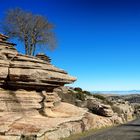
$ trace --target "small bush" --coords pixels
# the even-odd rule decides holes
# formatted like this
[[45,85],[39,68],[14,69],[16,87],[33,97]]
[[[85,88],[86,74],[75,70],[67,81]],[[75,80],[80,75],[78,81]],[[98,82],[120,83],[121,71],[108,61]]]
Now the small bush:
[[113,105],[113,103],[103,96],[98,94],[93,94],[93,97],[97,98],[101,100],[102,100],[103,103],[111,106]]
[[86,98],[85,94],[81,93],[76,93],[78,94],[74,94],[76,95],[76,99],[83,101],[85,101],[85,96]]
[[110,100],[109,102],[107,99],[102,102],[108,105],[113,106],[113,104]]
[[78,100],[85,101],[86,95],[81,92],[76,93],[70,92],[66,93],[58,93],[59,96],[63,102],[71,103],[72,104],[76,105],[76,101]]
[[78,87],[74,88],[74,90],[78,92],[82,92],[82,89]]
[[105,100],[107,99],[103,96],[98,94],[93,94],[93,97],[97,98],[101,100]]
[[88,91],[83,91],[84,94],[90,96],[94,95],[92,94]]

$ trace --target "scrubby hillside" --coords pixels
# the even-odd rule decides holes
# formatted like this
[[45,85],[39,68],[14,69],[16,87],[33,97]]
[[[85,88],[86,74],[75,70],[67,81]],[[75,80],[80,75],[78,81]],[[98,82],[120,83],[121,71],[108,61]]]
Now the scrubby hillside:
[[116,114],[123,119],[124,123],[126,121],[132,120],[134,116],[134,109],[128,101],[126,101],[122,98],[113,98],[107,97],[103,95],[99,94],[94,94],[87,91],[84,91],[80,88],[62,87],[58,89],[57,88],[57,92],[59,96],[62,100],[64,102],[70,103],[79,107],[86,108],[92,113],[95,114],[102,116],[109,117],[114,116],[112,115]]

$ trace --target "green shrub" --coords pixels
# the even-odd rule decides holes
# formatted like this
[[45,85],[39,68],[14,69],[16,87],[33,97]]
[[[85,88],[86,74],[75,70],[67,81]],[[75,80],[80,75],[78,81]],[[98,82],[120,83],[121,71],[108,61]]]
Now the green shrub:
[[93,94],[93,97],[97,98],[101,100],[105,100],[107,99],[103,96],[98,94]]
[[74,88],[74,90],[78,92],[82,92],[82,89],[78,87]]
[[103,103],[111,106],[114,104],[105,97],[99,94],[93,94],[94,99],[95,98],[99,98],[98,99],[102,100]]
[[70,92],[66,93],[58,93],[59,96],[63,102],[71,103],[72,104],[76,105],[76,101],[78,100],[85,101],[85,99],[86,95],[84,93],[80,92],[76,93]]
[[94,95],[92,94],[88,91],[83,91],[84,94],[90,96]]
[[84,93],[76,93],[75,96],[76,94],[76,99],[83,101],[85,101],[85,97],[86,97]]
[[108,105],[113,106],[113,104],[110,100],[109,102],[107,99],[102,102]]

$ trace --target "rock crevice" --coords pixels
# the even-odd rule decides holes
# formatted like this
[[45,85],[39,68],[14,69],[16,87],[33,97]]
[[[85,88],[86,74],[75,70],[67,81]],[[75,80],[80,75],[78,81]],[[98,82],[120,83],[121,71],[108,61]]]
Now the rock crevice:
[[40,110],[39,108],[38,110],[41,115],[47,117],[47,115],[44,110],[45,108],[45,103],[44,105],[45,98],[44,94],[41,92],[39,92],[39,93],[42,98],[42,99],[39,103],[41,106]]

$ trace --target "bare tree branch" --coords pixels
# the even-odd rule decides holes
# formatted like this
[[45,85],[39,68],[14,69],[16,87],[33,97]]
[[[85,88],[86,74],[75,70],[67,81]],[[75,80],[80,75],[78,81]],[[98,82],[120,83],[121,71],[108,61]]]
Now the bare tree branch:
[[14,9],[12,9],[7,11],[4,23],[2,27],[6,35],[7,35],[12,38],[16,38],[24,43],[25,53],[25,54],[30,55],[35,55],[35,50],[36,52],[37,47],[43,46],[43,48],[46,48],[51,50],[55,49],[56,45],[55,40],[55,36],[52,30],[55,27],[50,23],[49,23],[47,19],[44,17],[40,15],[35,15],[29,12],[24,11],[18,8]]

